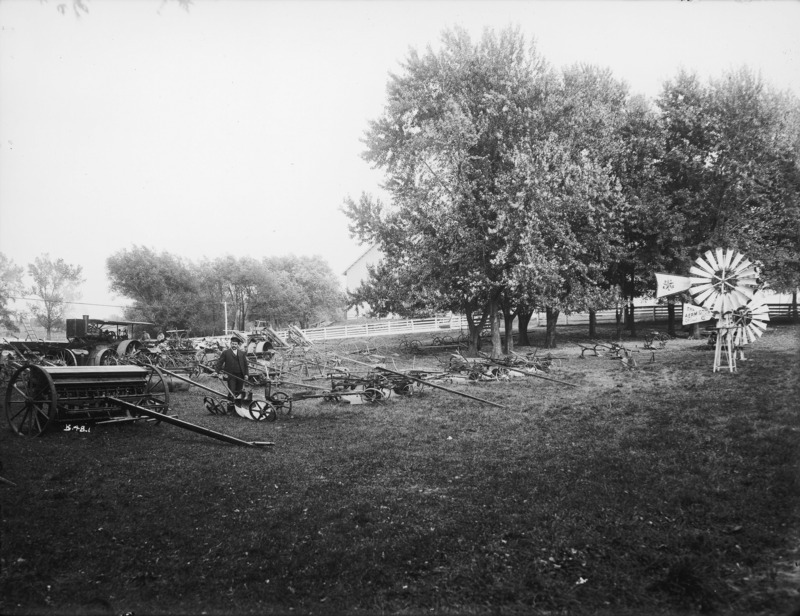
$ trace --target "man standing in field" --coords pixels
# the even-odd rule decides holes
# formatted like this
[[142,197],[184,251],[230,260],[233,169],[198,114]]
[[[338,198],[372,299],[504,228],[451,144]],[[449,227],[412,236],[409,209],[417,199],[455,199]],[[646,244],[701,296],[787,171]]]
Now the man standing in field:
[[233,392],[234,396],[238,395],[243,389],[243,382],[248,376],[248,363],[245,353],[239,349],[240,340],[233,336],[230,341],[230,348],[224,350],[217,361],[215,367],[216,371],[221,373],[219,378],[223,379],[223,374],[227,376],[227,384],[229,389]]

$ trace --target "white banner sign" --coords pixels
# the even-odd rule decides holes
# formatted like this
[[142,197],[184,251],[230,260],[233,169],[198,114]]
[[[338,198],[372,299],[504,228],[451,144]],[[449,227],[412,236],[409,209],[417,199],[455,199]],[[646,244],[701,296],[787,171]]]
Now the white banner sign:
[[683,309],[683,315],[682,324],[685,325],[706,321],[711,319],[715,316],[713,312],[704,308],[689,304],[684,304]]
[[691,278],[687,277],[656,273],[655,275],[657,279],[657,298],[682,292],[688,290],[691,286],[692,283]]

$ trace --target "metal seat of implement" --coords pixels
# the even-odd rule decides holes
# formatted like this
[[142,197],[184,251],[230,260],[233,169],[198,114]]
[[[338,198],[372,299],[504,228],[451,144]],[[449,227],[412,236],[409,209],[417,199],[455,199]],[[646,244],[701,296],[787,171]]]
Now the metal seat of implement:
[[138,418],[129,409],[118,403],[122,401],[160,413],[167,413],[169,405],[169,391],[158,368],[129,365],[95,366],[46,366],[29,364],[21,367],[12,375],[6,393],[5,406],[9,423],[15,432],[26,435],[39,435],[57,424],[130,420]]

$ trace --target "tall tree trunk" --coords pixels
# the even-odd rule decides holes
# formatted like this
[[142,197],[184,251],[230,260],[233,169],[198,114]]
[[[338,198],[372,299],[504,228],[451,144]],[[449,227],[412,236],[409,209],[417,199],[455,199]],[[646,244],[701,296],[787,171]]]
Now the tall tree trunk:
[[597,326],[596,309],[589,309],[589,334],[590,338],[596,338],[596,324]]
[[668,316],[667,331],[668,335],[672,336],[676,336],[675,321],[675,301],[673,297],[669,297],[667,301]]
[[481,347],[481,340],[480,335],[486,322],[488,315],[488,310],[484,309],[480,320],[476,322],[474,318],[474,311],[475,305],[471,302],[465,311],[468,327],[470,341],[469,342],[469,348],[467,352],[468,356],[475,357]]
[[635,315],[635,304],[632,298],[629,305],[629,316],[630,322],[629,320],[630,335],[635,338],[637,335]]
[[507,354],[511,354],[514,348],[513,333],[513,323],[516,315],[516,311],[507,310],[504,308],[503,312],[504,328],[505,336],[502,349],[503,353]]
[[498,300],[493,298],[490,302],[491,337],[492,345],[491,357],[494,359],[500,358],[501,354],[500,316],[498,308]]
[[560,311],[561,310],[546,306],[546,325],[545,348],[556,348],[556,341],[555,343],[557,321]]
[[624,319],[626,312],[625,303],[621,304],[618,302],[616,306],[616,336],[617,340],[621,340],[624,327]]
[[795,324],[798,319],[798,308],[797,293],[797,289],[794,289],[792,295],[791,312],[792,316],[792,320]]
[[529,326],[533,313],[533,309],[521,308],[518,311],[518,327],[519,335],[518,342],[519,346],[531,346],[528,331]]

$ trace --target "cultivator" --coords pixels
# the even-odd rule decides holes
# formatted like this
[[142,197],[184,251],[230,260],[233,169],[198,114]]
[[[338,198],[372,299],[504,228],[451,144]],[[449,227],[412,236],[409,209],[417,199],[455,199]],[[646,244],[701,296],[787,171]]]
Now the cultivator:
[[195,425],[169,415],[169,391],[161,370],[152,366],[147,367],[132,365],[100,366],[48,366],[25,364],[16,369],[9,381],[5,396],[5,411],[11,427],[18,435],[37,436],[59,425],[64,431],[84,427],[88,424],[121,423],[144,419],[155,422],[161,421],[223,441],[250,446],[273,444],[260,442],[248,442]]

